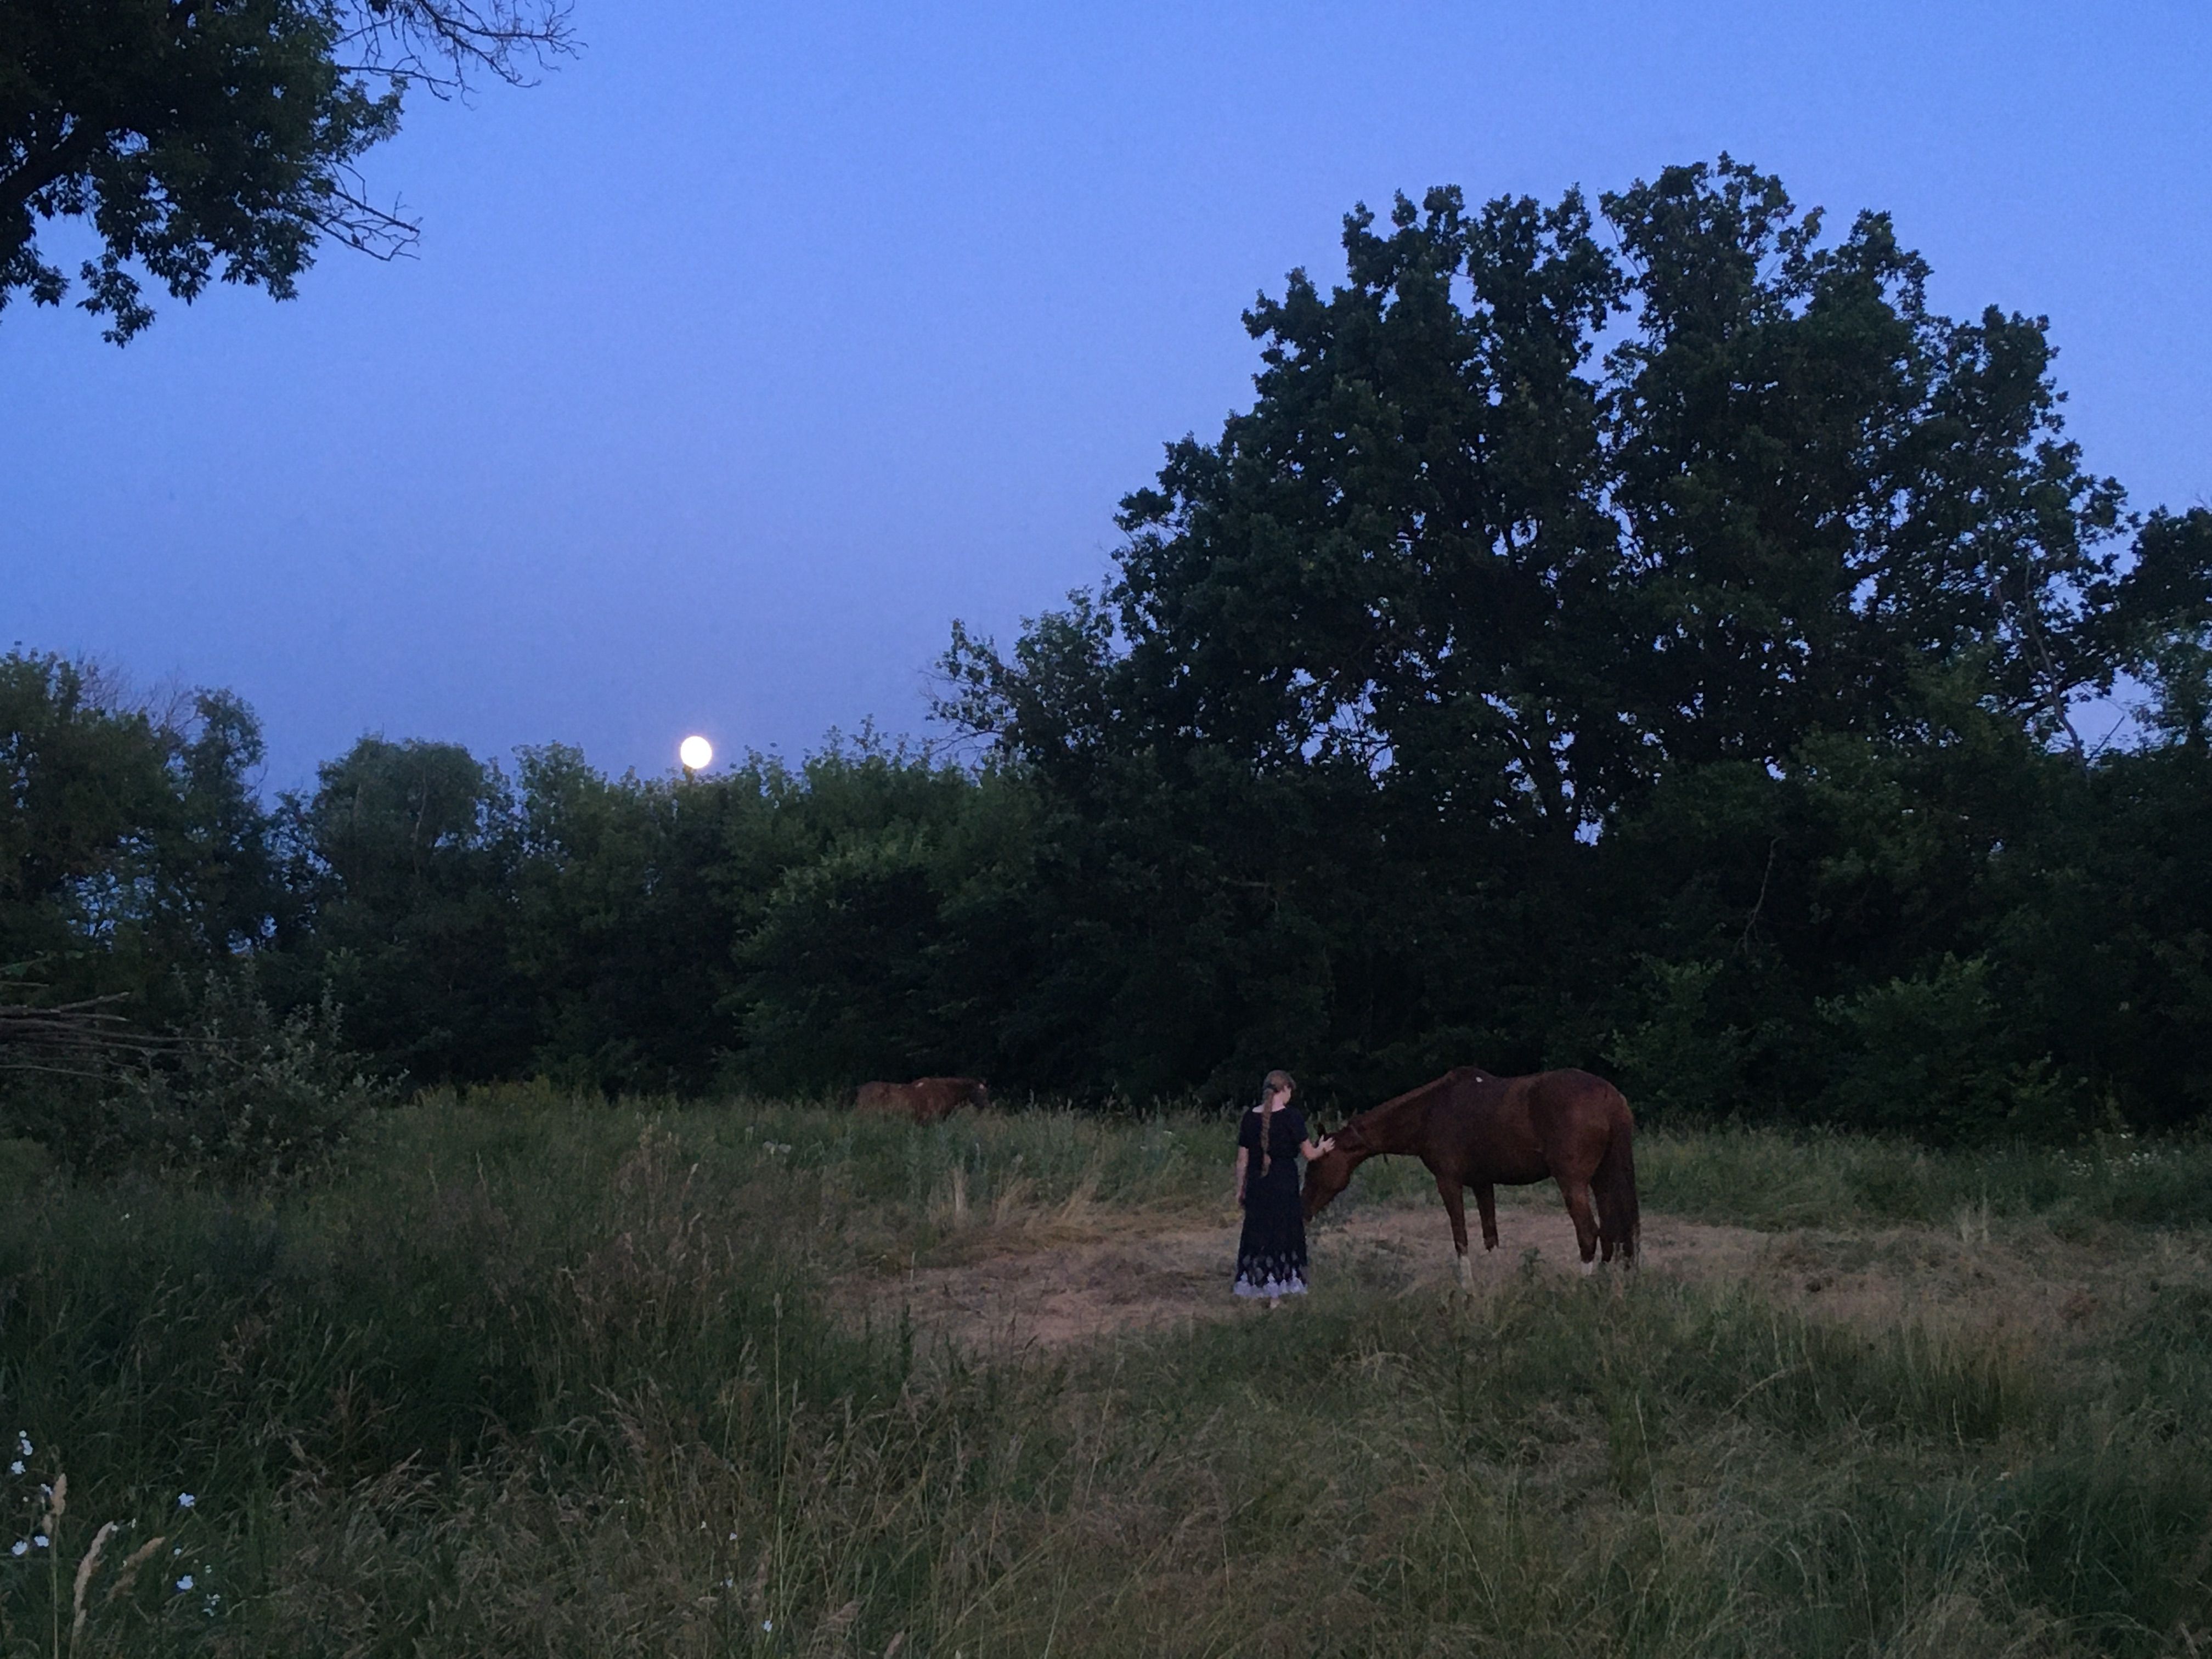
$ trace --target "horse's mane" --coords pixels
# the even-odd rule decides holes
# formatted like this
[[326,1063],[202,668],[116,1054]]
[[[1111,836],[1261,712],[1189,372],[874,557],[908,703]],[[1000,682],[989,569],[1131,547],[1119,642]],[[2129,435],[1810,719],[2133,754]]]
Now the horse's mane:
[[[1336,1133],[1337,1144],[1347,1150],[1358,1150],[1372,1131],[1396,1123],[1398,1117],[1425,1106],[1432,1094],[1462,1079],[1481,1081],[1495,1080],[1492,1074],[1476,1066],[1459,1066],[1352,1117]],[[1353,1137],[1349,1146],[1346,1145],[1346,1136]]]

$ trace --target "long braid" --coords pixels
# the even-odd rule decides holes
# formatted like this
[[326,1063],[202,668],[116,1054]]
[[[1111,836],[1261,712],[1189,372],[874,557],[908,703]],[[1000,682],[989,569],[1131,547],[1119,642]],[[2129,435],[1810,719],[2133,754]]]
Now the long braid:
[[1262,1098],[1258,1109],[1261,1157],[1261,1176],[1264,1178],[1271,1165],[1272,1117],[1276,1109],[1275,1097],[1279,1086],[1286,1097],[1295,1092],[1295,1082],[1286,1072],[1278,1069],[1268,1073],[1263,1083]]

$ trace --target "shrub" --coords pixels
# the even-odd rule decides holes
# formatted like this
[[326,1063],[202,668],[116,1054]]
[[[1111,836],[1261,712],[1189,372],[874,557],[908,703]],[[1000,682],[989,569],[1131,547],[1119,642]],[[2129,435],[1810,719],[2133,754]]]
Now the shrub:
[[2054,1074],[2047,1056],[2024,1052],[1990,984],[1987,961],[1946,956],[1930,973],[1869,989],[1854,998],[1824,1001],[1821,1010],[1843,1035],[1849,1059],[1830,1093],[1841,1121],[1881,1131],[1905,1131],[1940,1143],[2017,1136],[2042,1139],[2069,1139],[2086,1127],[2075,1087]]
[[395,1098],[392,1079],[373,1075],[342,1042],[339,1011],[329,998],[279,1018],[240,979],[210,973],[192,1019],[173,1047],[154,1060],[123,1073],[100,1099],[89,1121],[56,1146],[64,1156],[111,1164],[151,1162],[231,1180],[283,1177],[299,1174],[323,1162],[366,1114]]

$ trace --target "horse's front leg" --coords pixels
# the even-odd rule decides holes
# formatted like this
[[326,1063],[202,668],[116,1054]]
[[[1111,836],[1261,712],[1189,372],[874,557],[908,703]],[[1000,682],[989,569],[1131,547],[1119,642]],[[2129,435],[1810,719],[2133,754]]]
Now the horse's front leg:
[[1462,1178],[1457,1172],[1432,1167],[1432,1172],[1449,1219],[1454,1241],[1455,1271],[1462,1289],[1471,1289],[1472,1284],[1468,1243]]

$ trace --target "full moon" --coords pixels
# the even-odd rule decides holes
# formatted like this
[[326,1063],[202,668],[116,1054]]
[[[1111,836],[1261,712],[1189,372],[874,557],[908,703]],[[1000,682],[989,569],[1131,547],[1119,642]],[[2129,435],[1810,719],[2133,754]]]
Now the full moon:
[[693,735],[685,738],[679,745],[678,753],[679,761],[685,769],[695,771],[705,769],[712,761],[714,751],[711,744],[704,736]]

